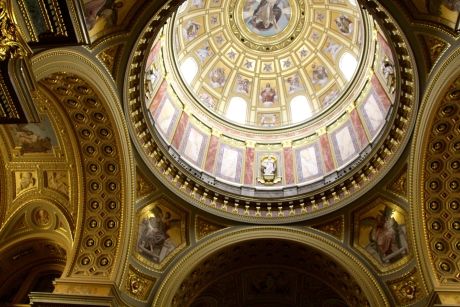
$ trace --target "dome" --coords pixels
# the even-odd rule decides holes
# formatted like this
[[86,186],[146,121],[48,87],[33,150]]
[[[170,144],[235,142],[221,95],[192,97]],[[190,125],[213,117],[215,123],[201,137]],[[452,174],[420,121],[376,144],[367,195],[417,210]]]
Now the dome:
[[150,41],[150,49],[143,65],[145,71],[143,89],[146,104],[143,113],[148,123],[148,134],[152,136],[173,165],[194,176],[197,180],[196,191],[216,191],[209,203],[226,200],[229,195],[246,198],[253,204],[289,197],[300,199],[318,192],[324,198],[324,191],[340,184],[374,154],[392,120],[396,98],[397,78],[393,53],[384,33],[366,12],[361,10],[354,0],[239,0],[191,0],[182,4],[157,36]]

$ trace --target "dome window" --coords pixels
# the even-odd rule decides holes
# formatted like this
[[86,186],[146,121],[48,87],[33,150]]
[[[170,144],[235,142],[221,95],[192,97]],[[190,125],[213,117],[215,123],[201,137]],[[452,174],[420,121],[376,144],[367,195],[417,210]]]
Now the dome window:
[[351,80],[351,79],[355,72],[358,64],[356,57],[351,54],[352,53],[346,52],[341,56],[341,57],[339,61],[339,67],[347,81]]
[[241,123],[245,123],[246,121],[247,105],[246,101],[242,98],[238,97],[232,97],[230,101],[227,109],[226,116],[229,119],[236,122]]
[[198,65],[195,60],[191,57],[189,57],[184,60],[180,66],[180,71],[184,79],[189,86],[193,80],[198,72]]
[[308,100],[305,96],[300,95],[293,98],[290,103],[291,117],[293,123],[295,123],[300,122],[309,118],[312,116],[312,112],[310,104]]

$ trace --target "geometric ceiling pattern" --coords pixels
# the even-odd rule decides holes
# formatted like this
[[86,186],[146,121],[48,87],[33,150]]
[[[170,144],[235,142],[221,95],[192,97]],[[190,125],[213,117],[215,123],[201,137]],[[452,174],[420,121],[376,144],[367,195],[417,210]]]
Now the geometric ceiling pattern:
[[[238,5],[227,1],[185,2],[153,41],[145,65],[144,86],[145,108],[143,112],[150,123],[150,134],[158,136],[182,164],[206,177],[205,181],[227,192],[239,192],[248,196],[267,197],[264,191],[271,191],[270,197],[294,196],[326,186],[354,168],[357,163],[373,151],[391,117],[397,95],[397,73],[393,54],[383,31],[353,2],[324,2],[282,1],[270,7],[264,2],[247,3],[240,1]],[[261,15],[263,10],[273,14]]]

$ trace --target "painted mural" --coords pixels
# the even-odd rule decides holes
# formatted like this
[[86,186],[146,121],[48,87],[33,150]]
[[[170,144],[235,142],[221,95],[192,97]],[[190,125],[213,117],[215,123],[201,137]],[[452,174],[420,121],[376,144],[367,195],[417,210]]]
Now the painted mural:
[[83,6],[86,26],[92,40],[99,38],[102,34],[106,34],[113,30],[117,25],[121,24],[133,8],[133,7],[137,0],[83,0]]
[[289,23],[291,15],[291,8],[289,2],[286,0],[247,0],[244,2],[243,13],[243,18],[249,30],[254,33],[265,37],[275,35],[283,31]]
[[406,0],[407,4],[412,7],[415,6],[420,13],[424,15],[429,15],[428,18],[434,21],[439,22],[453,29],[458,29],[459,26],[460,0]]
[[359,246],[361,250],[379,266],[385,268],[402,260],[409,254],[409,250],[407,238],[406,220],[404,211],[394,204],[378,199],[370,206],[364,209],[358,216],[358,221],[355,236],[357,236],[355,244]]
[[155,264],[159,264],[169,255],[182,245],[185,241],[183,231],[185,222],[182,216],[166,206],[167,205],[155,203],[144,208],[139,215],[138,232],[136,246],[137,251],[142,258],[154,263]]
[[52,126],[47,116],[42,116],[40,123],[6,125],[7,129],[11,136],[15,147],[20,149],[21,153],[25,154],[32,153],[51,153],[53,146],[57,146],[57,140]]

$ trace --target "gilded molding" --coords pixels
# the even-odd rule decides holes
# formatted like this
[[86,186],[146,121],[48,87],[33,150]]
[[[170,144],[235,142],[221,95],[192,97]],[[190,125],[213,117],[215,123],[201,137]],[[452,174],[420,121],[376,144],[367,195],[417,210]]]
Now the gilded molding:
[[132,297],[139,301],[146,301],[156,280],[156,279],[149,276],[140,272],[130,265],[126,275],[124,284],[123,289],[125,291]]
[[8,10],[7,0],[0,0],[0,61],[4,61],[8,59],[20,59],[24,58],[28,56],[30,52],[28,47],[23,41],[18,30],[17,29],[11,14]]
[[329,234],[333,236],[342,241],[344,240],[344,227],[345,225],[344,216],[341,216],[336,218],[329,221],[324,222],[320,224],[313,225],[312,227],[319,230]]
[[398,86],[401,90],[398,97],[399,101],[391,117],[392,125],[385,130],[386,136],[382,138],[375,153],[368,156],[355,170],[332,186],[297,197],[288,197],[268,201],[264,199],[254,199],[250,197],[236,197],[211,185],[207,185],[196,175],[192,175],[183,167],[160,145],[160,141],[150,133],[143,108],[142,93],[143,84],[140,72],[150,46],[150,39],[156,32],[157,20],[167,17],[171,12],[160,11],[138,39],[137,48],[132,51],[129,68],[125,82],[127,87],[125,97],[128,102],[126,107],[134,137],[138,140],[140,152],[144,160],[148,161],[151,169],[159,180],[183,199],[204,210],[227,218],[252,222],[269,224],[288,221],[292,222],[315,217],[332,211],[355,199],[374,182],[379,181],[394,164],[407,143],[415,121],[416,101],[419,92],[416,87],[417,73],[407,41],[388,13],[375,1],[365,1],[370,13],[382,19],[382,27],[388,34],[389,40],[393,42],[397,53],[397,62],[398,70],[403,72]]
[[387,282],[392,294],[399,306],[404,306],[411,305],[415,303],[428,295],[421,285],[422,281],[419,272],[415,269],[401,277],[391,281]]
[[[113,79],[108,77],[105,69],[100,62],[92,59],[93,56],[84,48],[79,47],[71,49],[57,49],[47,52],[40,53],[32,59],[33,68],[35,74],[39,80],[55,73],[65,71],[76,74],[80,76],[84,75],[87,82],[93,85],[97,85],[96,92],[100,98],[100,103],[104,106],[107,118],[117,129],[113,131],[116,136],[114,144],[117,148],[117,155],[123,155],[123,162],[120,166],[119,170],[123,189],[120,200],[123,205],[116,213],[118,221],[117,226],[123,229],[123,233],[131,233],[133,211],[133,207],[135,192],[135,183],[134,163],[126,124],[120,104],[119,99]],[[112,253],[113,257],[110,266],[122,268],[118,270],[112,270],[110,276],[105,277],[120,283],[128,266],[124,266],[126,260],[129,254],[130,244],[133,239],[132,236],[117,236],[115,244],[117,251]],[[83,244],[83,228],[77,230],[76,239],[79,244]],[[65,270],[69,271],[76,264],[72,261]],[[82,215],[85,215],[89,213],[90,208],[86,206]],[[74,260],[77,258],[84,258],[84,255],[77,253]]]
[[293,241],[322,251],[348,270],[353,273],[354,278],[363,291],[371,306],[391,306],[382,288],[373,275],[363,263],[355,256],[348,251],[339,244],[331,240],[320,235],[315,231],[295,228],[275,226],[253,226],[247,227],[229,228],[214,236],[210,236],[202,240],[174,265],[167,273],[158,289],[153,301],[152,306],[170,306],[172,302],[173,298],[181,283],[194,269],[196,264],[208,255],[225,247],[233,245],[238,242],[249,240],[262,239],[275,239]]
[[228,226],[221,225],[214,222],[212,222],[200,216],[196,216],[195,221],[195,232],[197,240],[200,240],[209,235],[227,227]]
[[409,173],[409,202],[411,205],[411,220],[414,225],[412,229],[415,242],[418,266],[421,268],[423,285],[431,291],[434,288],[439,290],[444,289],[458,289],[458,285],[454,285],[442,284],[438,274],[436,266],[431,255],[433,247],[429,244],[430,238],[428,226],[425,218],[429,209],[425,206],[426,198],[424,191],[427,178],[425,170],[427,163],[426,151],[431,133],[432,123],[437,114],[436,110],[438,109],[443,97],[451,83],[458,77],[458,64],[460,60],[460,49],[455,49],[445,61],[434,69],[432,78],[426,89],[424,98],[423,98],[415,129],[414,140],[411,147]]
[[402,171],[400,171],[398,175],[387,185],[386,189],[393,194],[394,194],[405,199],[409,198],[408,197],[407,176],[407,165],[405,165]]

